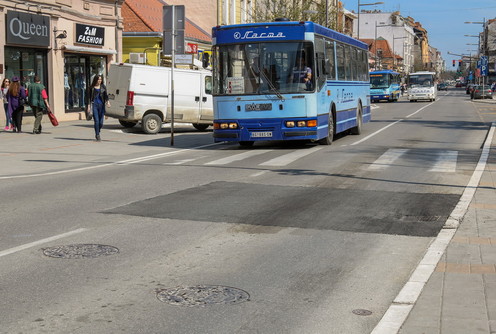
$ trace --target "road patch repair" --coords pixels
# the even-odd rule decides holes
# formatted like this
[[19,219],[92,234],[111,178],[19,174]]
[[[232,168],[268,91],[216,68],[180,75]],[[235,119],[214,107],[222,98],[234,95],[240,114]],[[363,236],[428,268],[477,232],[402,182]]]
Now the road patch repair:
[[[459,195],[449,194],[434,194],[324,188],[302,187],[254,184],[220,181],[140,201],[105,211],[106,213],[166,219],[219,222],[265,226],[288,227],[356,232],[431,237],[436,236],[459,199]],[[355,210],[358,206],[363,210]]]

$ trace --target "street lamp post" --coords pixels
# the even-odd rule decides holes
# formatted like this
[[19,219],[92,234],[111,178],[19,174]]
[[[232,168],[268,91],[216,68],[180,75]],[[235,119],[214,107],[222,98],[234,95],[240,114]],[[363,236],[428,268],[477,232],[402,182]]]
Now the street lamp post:
[[371,6],[375,5],[384,4],[384,2],[378,2],[361,4],[360,1],[361,0],[358,0],[357,9],[358,13],[357,14],[357,39],[361,38],[360,37],[360,7],[363,6]]

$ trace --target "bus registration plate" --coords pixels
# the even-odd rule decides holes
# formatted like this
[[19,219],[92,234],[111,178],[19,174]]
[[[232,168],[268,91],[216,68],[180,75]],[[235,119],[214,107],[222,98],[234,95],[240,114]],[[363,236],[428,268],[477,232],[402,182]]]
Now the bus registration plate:
[[272,132],[268,131],[270,132],[251,132],[251,137],[256,137],[258,138],[263,137],[267,138],[268,137],[272,137]]

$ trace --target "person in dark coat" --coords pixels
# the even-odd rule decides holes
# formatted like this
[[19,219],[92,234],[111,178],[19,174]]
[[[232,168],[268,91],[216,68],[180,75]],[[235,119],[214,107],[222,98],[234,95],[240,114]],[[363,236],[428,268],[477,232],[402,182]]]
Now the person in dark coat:
[[13,132],[21,133],[23,113],[24,111],[24,102],[27,96],[25,88],[20,85],[19,77],[15,76],[12,77],[8,92],[7,93],[7,97],[9,112],[12,116],[12,120],[14,127]]
[[105,115],[105,107],[110,105],[110,104],[106,87],[103,83],[103,75],[95,75],[89,90],[88,96],[89,100],[87,104],[88,108],[92,108],[92,112],[94,123],[95,135],[96,141],[101,141],[100,131],[102,128]]

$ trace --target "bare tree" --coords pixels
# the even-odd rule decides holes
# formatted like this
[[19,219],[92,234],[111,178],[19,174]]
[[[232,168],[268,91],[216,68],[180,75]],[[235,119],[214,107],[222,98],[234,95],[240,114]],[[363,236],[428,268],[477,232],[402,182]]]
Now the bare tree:
[[[252,22],[269,22],[273,21],[277,18],[286,18],[292,21],[311,21],[336,30],[337,24],[338,9],[328,1],[322,0],[257,0],[255,9],[253,12]],[[327,5],[327,18],[326,15],[326,3]]]

